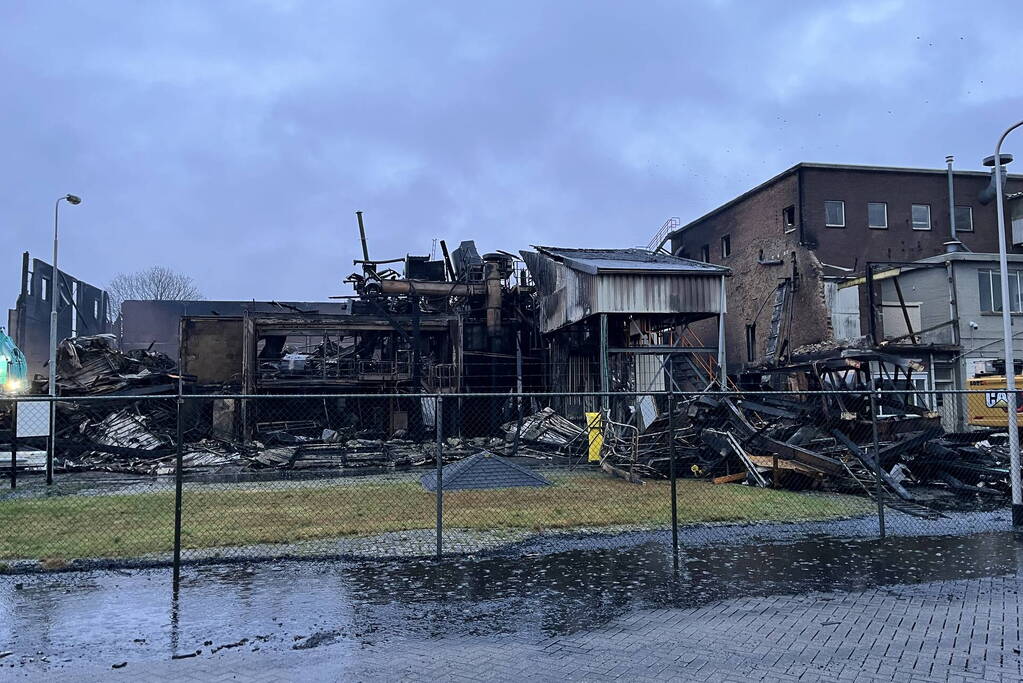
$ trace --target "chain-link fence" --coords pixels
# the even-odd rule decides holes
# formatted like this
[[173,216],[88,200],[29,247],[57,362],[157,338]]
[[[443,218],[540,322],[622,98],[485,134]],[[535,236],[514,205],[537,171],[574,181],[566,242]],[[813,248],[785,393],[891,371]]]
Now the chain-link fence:
[[17,399],[0,403],[0,467],[9,483],[0,494],[0,562],[6,571],[97,565],[169,564],[282,557],[319,558],[426,556],[454,553],[529,553],[650,541],[674,548],[747,539],[770,541],[812,536],[938,535],[1010,528],[1008,449],[997,396],[959,392],[790,392],[673,394],[205,395]]

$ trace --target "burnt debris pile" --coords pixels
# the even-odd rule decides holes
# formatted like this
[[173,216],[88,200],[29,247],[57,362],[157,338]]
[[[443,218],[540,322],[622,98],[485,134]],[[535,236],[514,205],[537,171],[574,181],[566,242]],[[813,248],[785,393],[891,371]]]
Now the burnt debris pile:
[[[637,466],[643,475],[667,476],[670,452],[674,449],[679,476],[697,476],[719,483],[742,483],[755,486],[821,490],[862,494],[913,515],[931,516],[936,513],[918,504],[935,488],[966,494],[1001,495],[1009,491],[1007,436],[1003,430],[951,431],[943,423],[941,414],[930,409],[933,397],[919,394],[905,381],[913,363],[871,352],[847,351],[822,360],[769,369],[746,378],[747,388],[728,393],[710,393],[678,399],[673,431],[666,428],[667,417],[659,417],[646,433],[637,434],[633,450],[622,449],[612,456],[616,466],[629,470]],[[884,377],[870,377],[871,362],[882,360],[896,371]]]
[[66,338],[57,347],[57,381],[58,393],[67,395],[86,396],[110,394],[134,395],[171,392],[174,388],[176,363],[164,354],[144,349],[139,349],[123,352],[118,349],[116,337],[111,334]]

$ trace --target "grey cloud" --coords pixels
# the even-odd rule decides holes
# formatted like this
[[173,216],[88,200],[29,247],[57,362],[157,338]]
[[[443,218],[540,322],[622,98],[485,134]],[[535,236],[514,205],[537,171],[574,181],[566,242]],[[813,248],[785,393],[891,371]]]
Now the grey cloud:
[[87,202],[66,212],[61,263],[81,277],[102,284],[119,271],[161,263],[193,275],[211,298],[318,299],[339,292],[357,251],[353,211],[365,209],[374,253],[390,256],[429,251],[431,238],[478,238],[484,248],[518,249],[532,242],[602,245],[640,245],[671,214],[690,219],[799,160],[935,166],[950,152],[974,168],[1000,130],[1023,110],[1010,55],[984,42],[990,25],[1013,26],[1013,10],[920,2],[802,4],[787,2],[625,3],[428,3],[198,2],[21,3],[0,8],[0,73],[8,96],[0,114],[7,159],[0,188],[6,249],[0,255],[0,296],[13,305],[20,250],[48,257],[51,201],[66,191],[81,193]]

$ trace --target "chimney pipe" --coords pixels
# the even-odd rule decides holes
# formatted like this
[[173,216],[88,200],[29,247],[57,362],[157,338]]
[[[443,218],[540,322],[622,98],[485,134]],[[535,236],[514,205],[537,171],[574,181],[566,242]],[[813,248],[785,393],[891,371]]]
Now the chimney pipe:
[[[958,241],[956,228],[953,177],[953,163],[954,159],[953,155],[946,156],[947,170],[948,194],[950,217],[950,240],[954,242]],[[946,243],[946,251],[948,251],[948,243]]]
[[487,331],[492,335],[499,332],[502,324],[501,308],[502,304],[501,273],[501,260],[494,254],[486,254],[484,258],[484,264],[486,323]]
[[369,259],[367,240],[363,220],[363,211],[356,211],[360,235],[363,258],[363,268],[364,272],[369,272],[373,267],[368,263]]

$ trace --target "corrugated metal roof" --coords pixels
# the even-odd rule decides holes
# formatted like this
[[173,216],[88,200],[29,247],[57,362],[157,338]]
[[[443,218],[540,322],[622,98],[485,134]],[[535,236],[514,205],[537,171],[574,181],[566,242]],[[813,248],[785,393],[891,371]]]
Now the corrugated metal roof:
[[553,247],[533,245],[535,249],[563,263],[574,270],[594,275],[600,273],[619,271],[688,274],[716,274],[729,272],[728,268],[639,248],[609,249],[584,249]]

